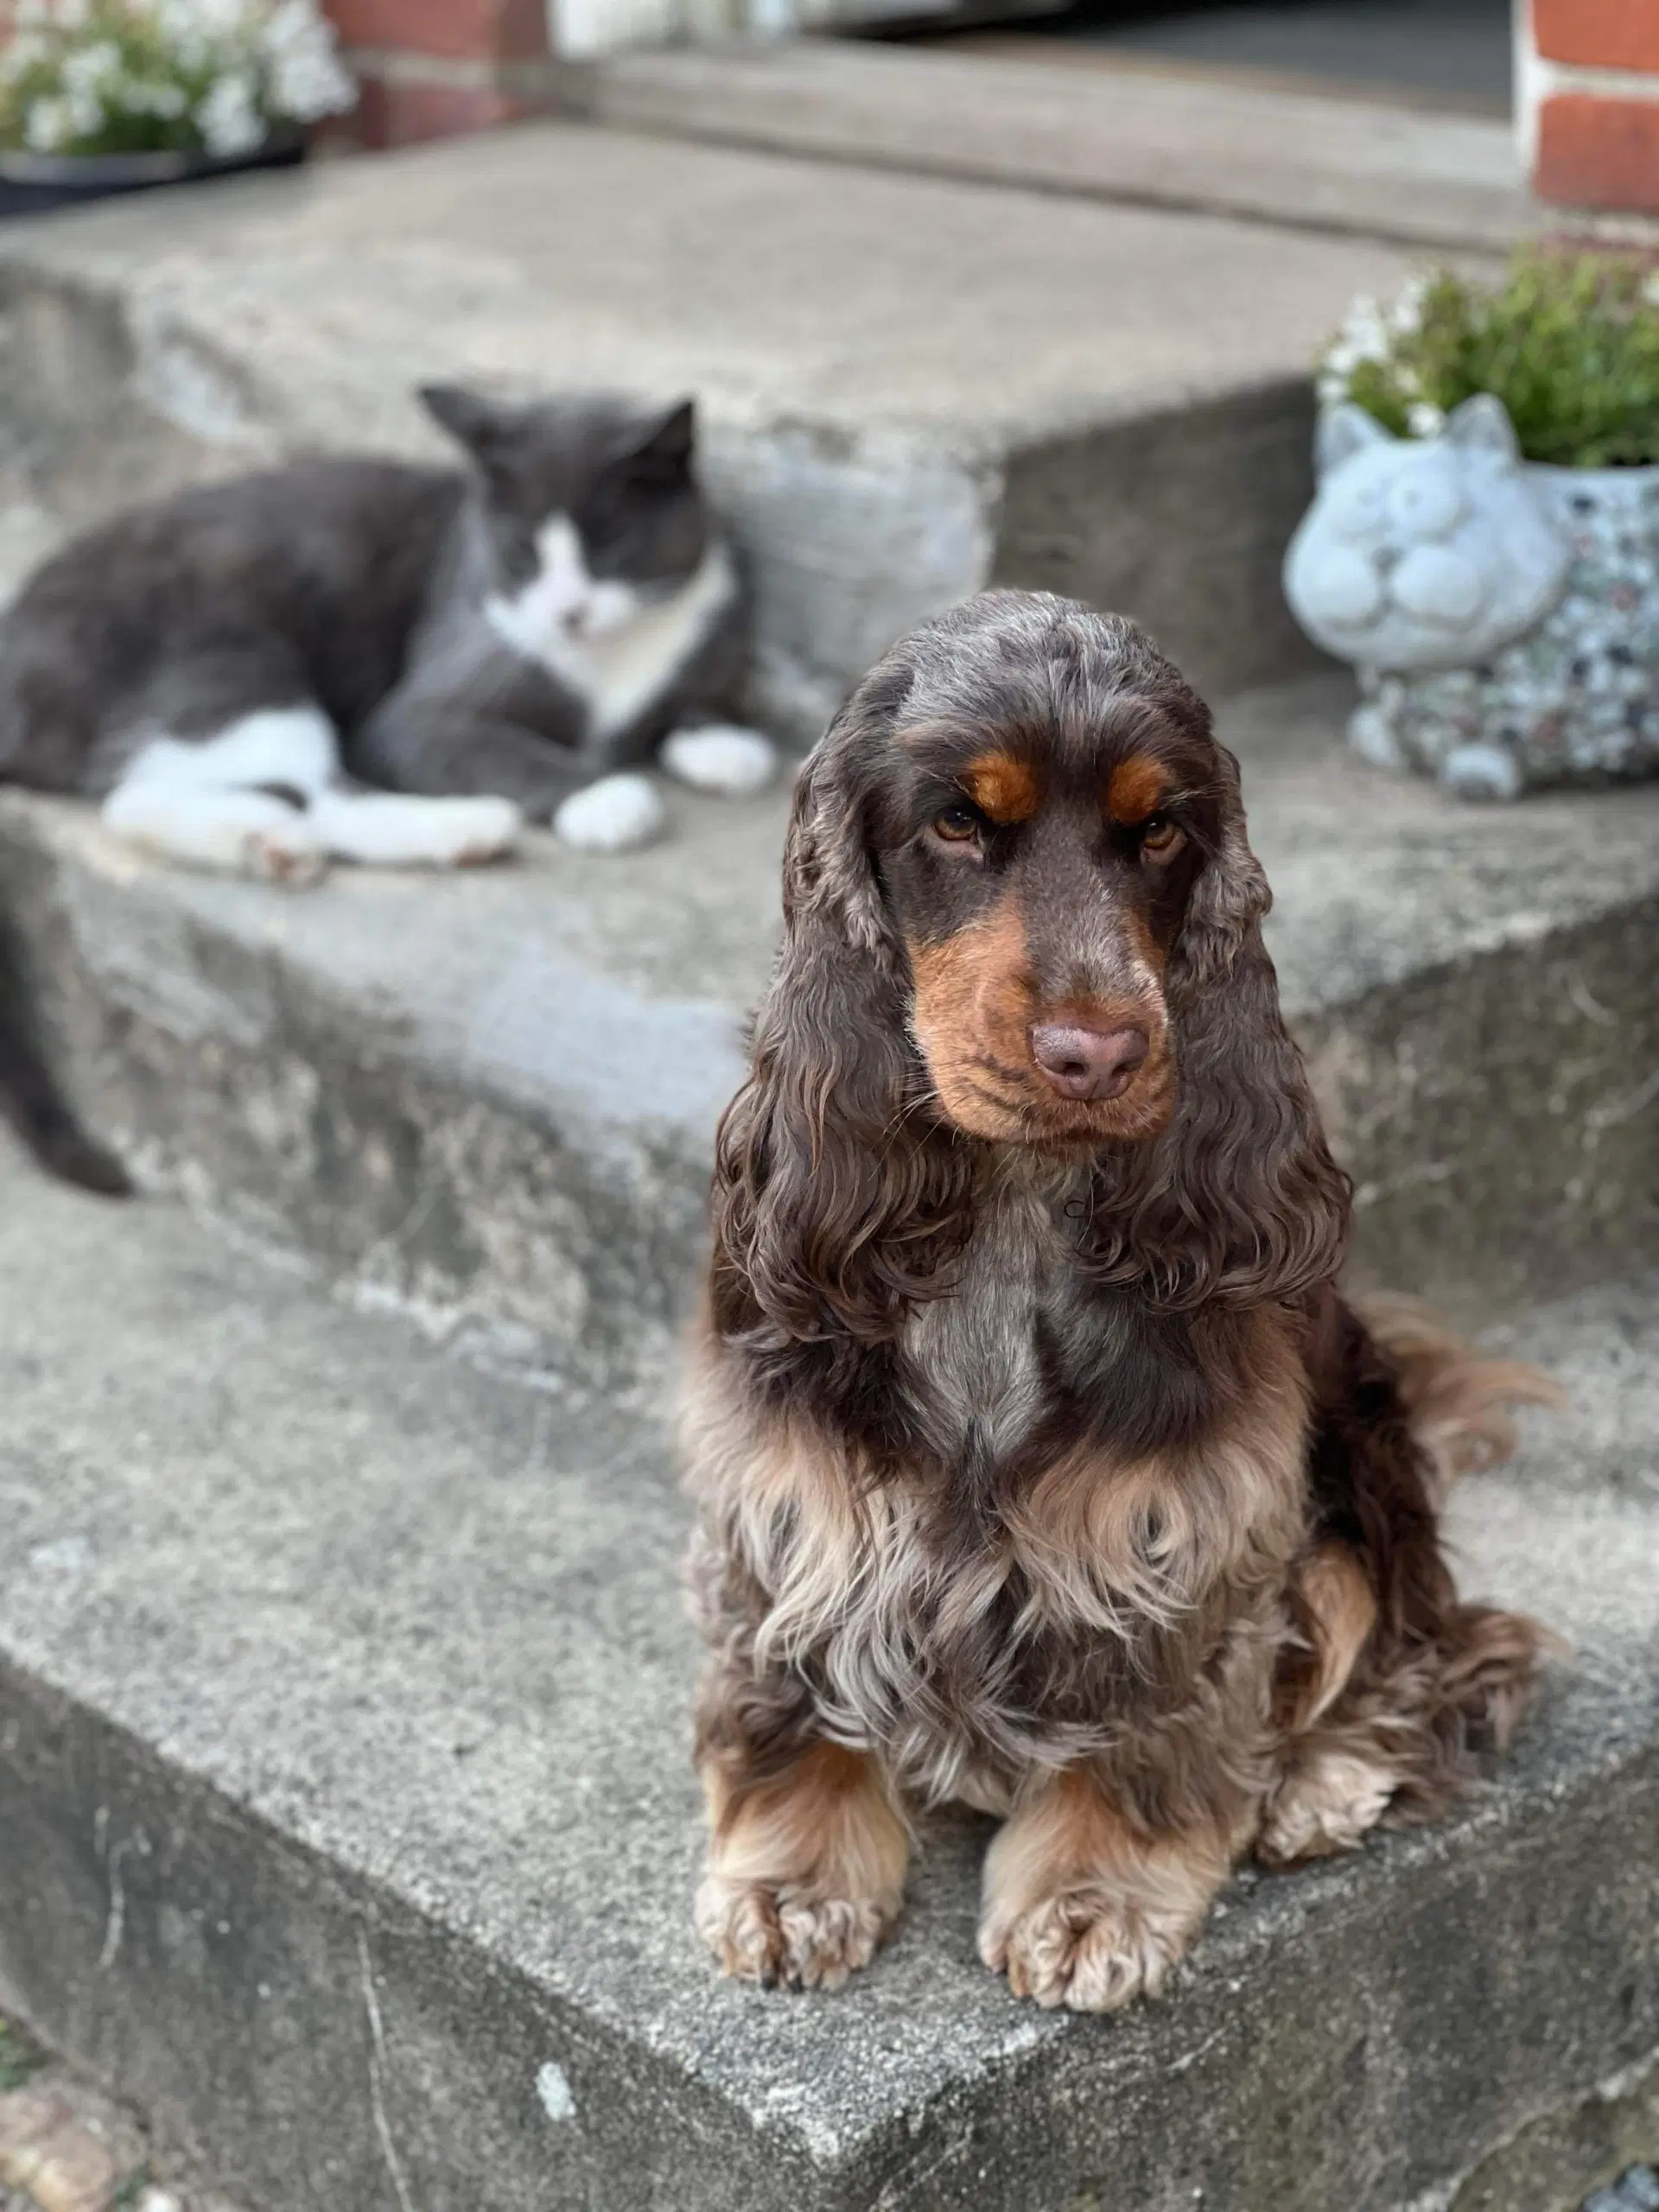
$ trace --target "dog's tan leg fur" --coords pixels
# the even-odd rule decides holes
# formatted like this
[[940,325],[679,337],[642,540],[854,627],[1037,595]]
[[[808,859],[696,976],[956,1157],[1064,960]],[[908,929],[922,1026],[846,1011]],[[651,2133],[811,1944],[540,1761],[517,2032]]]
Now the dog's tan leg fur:
[[1136,1834],[1087,1770],[1074,1770],[1060,1776],[1007,1821],[990,1847],[985,1870],[978,1949],[987,1966],[1007,1973],[1011,1989],[1046,2007],[1101,2012],[1116,2009],[1141,1994],[1156,1995],[1196,1935],[1230,1866],[1228,1842],[1213,1827],[1155,1839]]
[[737,1782],[711,1761],[703,1770],[713,1840],[696,1902],[697,1926],[726,1974],[764,1983],[836,1989],[870,1960],[899,1915],[909,1847],[908,1833],[873,1761],[861,1752],[820,1744],[764,1783]]
[[1376,1619],[1376,1600],[1359,1561],[1344,1544],[1332,1542],[1320,1546],[1299,1570],[1298,1579],[1313,1646],[1313,1671],[1294,1715],[1284,1775],[1264,1814],[1255,1853],[1268,1864],[1278,1866],[1353,1847],[1382,1816],[1400,1783],[1401,1770],[1378,1742],[1375,1725],[1361,1719],[1345,1727],[1335,1718],[1322,1726],[1347,1689]]

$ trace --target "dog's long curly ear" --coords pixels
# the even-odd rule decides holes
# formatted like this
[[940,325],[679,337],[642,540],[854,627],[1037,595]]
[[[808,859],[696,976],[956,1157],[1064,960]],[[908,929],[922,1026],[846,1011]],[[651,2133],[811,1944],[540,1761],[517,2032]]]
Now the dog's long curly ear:
[[1220,833],[1195,882],[1165,980],[1179,1073],[1179,1102],[1116,1230],[1115,1274],[1128,1262],[1161,1303],[1187,1308],[1216,1298],[1239,1306],[1294,1296],[1330,1278],[1340,1262],[1350,1224],[1350,1183],[1328,1151],[1300,1053],[1282,1020],[1275,974],[1261,932],[1272,896],[1247,837],[1236,760],[1220,748]]
[[937,1274],[965,1205],[965,1173],[951,1140],[922,1123],[927,1088],[908,1033],[909,982],[906,957],[888,914],[868,842],[867,774],[903,696],[902,672],[883,664],[855,693],[799,775],[784,860],[785,939],[772,982],[755,1020],[750,1077],[724,1116],[716,1144],[712,1289],[715,1324],[728,1337],[762,1330],[775,1345],[838,1337],[869,1345],[894,1337],[912,1300]]

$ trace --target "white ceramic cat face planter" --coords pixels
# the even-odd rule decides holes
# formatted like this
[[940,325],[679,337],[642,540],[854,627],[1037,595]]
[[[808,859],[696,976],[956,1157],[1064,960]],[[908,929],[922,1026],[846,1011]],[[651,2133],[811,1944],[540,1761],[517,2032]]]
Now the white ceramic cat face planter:
[[1316,450],[1318,494],[1286,555],[1285,588],[1292,611],[1310,638],[1335,656],[1372,670],[1395,671],[1475,666],[1535,627],[1562,595],[1573,549],[1552,505],[1522,462],[1513,427],[1500,401],[1483,394],[1459,406],[1433,440],[1395,439],[1357,404],[1344,404],[1322,416]]

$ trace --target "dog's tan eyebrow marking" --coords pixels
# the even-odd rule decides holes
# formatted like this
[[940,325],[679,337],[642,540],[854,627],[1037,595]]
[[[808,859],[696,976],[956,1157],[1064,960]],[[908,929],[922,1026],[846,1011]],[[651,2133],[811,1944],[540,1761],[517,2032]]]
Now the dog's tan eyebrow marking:
[[989,753],[976,757],[963,770],[959,780],[982,813],[1001,827],[1030,820],[1038,811],[1040,798],[1036,775],[1028,765],[1004,753]]
[[1125,826],[1138,825],[1155,811],[1168,795],[1171,786],[1166,770],[1160,763],[1146,755],[1134,755],[1116,765],[1108,785],[1107,808],[1112,821]]

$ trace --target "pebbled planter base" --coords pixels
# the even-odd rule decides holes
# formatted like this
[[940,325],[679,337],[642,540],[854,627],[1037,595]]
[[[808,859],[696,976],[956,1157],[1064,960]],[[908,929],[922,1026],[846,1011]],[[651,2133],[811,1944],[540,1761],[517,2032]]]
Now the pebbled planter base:
[[1456,408],[1435,437],[1394,439],[1364,410],[1346,402],[1322,416],[1317,439],[1319,493],[1285,556],[1284,587],[1291,608],[1312,639],[1355,667],[1363,696],[1348,731],[1352,747],[1370,766],[1429,774],[1462,798],[1511,799],[1531,789],[1625,781],[1659,773],[1659,467],[1575,469],[1526,463],[1503,404],[1484,393]]
[[1394,673],[1361,669],[1363,700],[1350,725],[1351,743],[1372,765],[1431,773],[1463,797],[1505,799],[1544,785],[1602,784],[1659,773],[1659,468],[1579,470],[1536,467],[1529,471],[1572,534],[1573,556],[1562,597],[1539,627],[1475,668]]

